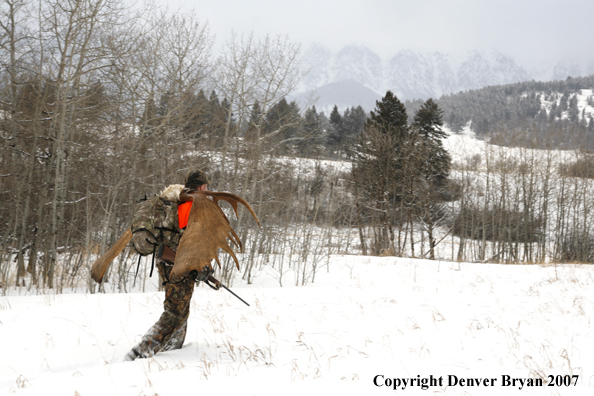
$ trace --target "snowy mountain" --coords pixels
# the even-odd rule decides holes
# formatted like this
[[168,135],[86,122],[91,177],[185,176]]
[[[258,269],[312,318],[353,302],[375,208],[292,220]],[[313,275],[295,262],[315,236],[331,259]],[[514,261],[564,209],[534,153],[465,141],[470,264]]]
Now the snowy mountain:
[[431,57],[411,51],[402,51],[387,61],[387,85],[396,93],[398,97],[423,96],[429,97],[434,95],[435,84],[434,79],[435,72],[433,63]]
[[382,59],[375,53],[365,46],[350,45],[345,47],[338,52],[333,60],[332,69],[334,77],[334,81],[340,81],[353,80],[361,83],[372,89],[382,91],[384,84]]
[[293,99],[299,104],[300,108],[307,108],[314,104],[318,112],[322,112],[329,116],[335,104],[340,110],[359,105],[368,110],[375,108],[375,102],[381,99],[381,95],[359,82],[351,79],[341,81],[325,84],[317,89],[313,89],[297,95]]
[[480,88],[491,85],[500,85],[531,80],[531,77],[525,69],[518,65],[509,57],[503,55],[495,51],[487,53],[483,53],[478,51],[472,51],[467,58],[458,69],[457,76],[458,85],[455,91],[461,91]]
[[568,61],[561,61],[554,66],[552,73],[552,80],[564,80],[568,77],[585,76],[594,74],[594,62],[590,63],[586,65],[580,65],[579,63]]
[[[569,76],[579,76],[594,73],[594,63],[583,67],[574,63],[562,62],[551,68],[535,74],[515,62],[512,58],[494,50],[474,50],[454,60],[452,55],[438,52],[427,53],[405,49],[388,59],[384,59],[364,45],[348,45],[336,53],[317,43],[306,50],[303,57],[303,68],[309,72],[302,84],[296,97],[303,97],[313,93],[319,97],[316,106],[320,109],[332,108],[336,104],[342,109],[352,106],[361,105],[367,110],[372,110],[375,104],[368,90],[374,91],[380,98],[388,90],[392,91],[402,100],[419,98],[424,99],[431,97],[438,98],[442,95],[490,86],[540,79],[565,79]],[[337,99],[338,92],[344,95]]]

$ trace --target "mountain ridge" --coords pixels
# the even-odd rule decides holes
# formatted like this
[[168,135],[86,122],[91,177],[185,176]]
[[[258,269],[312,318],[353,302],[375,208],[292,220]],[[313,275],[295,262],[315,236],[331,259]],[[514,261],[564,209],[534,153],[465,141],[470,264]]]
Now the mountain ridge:
[[[536,78],[553,80],[589,74],[594,74],[594,62],[586,67],[567,61],[562,61],[543,72],[535,73],[518,64],[513,58],[494,49],[486,50],[472,50],[459,57],[437,51],[427,52],[404,49],[389,58],[383,58],[364,45],[348,45],[335,53],[326,47],[314,43],[303,53],[303,67],[308,73],[293,98],[304,105],[303,97],[317,96],[316,108],[328,112],[335,104],[340,109],[361,105],[365,110],[372,110],[377,100],[390,90],[401,100],[438,98],[444,95],[478,89],[488,86],[501,85],[535,80]],[[343,97],[337,99],[337,92],[342,92]],[[375,92],[375,97],[370,91]]]

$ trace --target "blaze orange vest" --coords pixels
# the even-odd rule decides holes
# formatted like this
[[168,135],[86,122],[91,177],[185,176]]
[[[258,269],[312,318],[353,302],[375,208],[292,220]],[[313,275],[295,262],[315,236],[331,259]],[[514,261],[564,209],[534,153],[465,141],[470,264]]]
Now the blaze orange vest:
[[180,203],[178,206],[178,215],[179,229],[183,229],[188,225],[188,221],[191,208],[193,202],[183,202],[185,203]]

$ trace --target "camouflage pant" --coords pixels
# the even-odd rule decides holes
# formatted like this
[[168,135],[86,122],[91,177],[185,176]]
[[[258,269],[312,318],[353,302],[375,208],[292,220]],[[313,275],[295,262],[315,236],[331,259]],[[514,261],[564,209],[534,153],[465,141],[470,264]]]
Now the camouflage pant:
[[[125,358],[128,360],[151,357],[161,350],[165,351],[177,349],[181,348],[185,339],[191,299],[194,288],[195,282],[191,280],[184,280],[176,284],[166,283],[165,290],[164,312],[159,319],[148,331],[143,337],[141,341],[129,351]],[[167,264],[159,259],[156,264],[162,279],[168,279],[172,266]]]

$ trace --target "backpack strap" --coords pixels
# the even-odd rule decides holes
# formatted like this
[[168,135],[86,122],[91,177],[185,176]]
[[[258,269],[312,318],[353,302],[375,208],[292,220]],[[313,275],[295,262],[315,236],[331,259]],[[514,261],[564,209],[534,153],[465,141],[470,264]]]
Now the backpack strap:
[[139,270],[140,263],[142,256],[143,255],[139,255],[138,263],[137,264],[137,268],[134,279],[133,286],[134,287],[135,287],[135,283]]
[[155,244],[153,251],[152,257],[151,270],[149,276],[150,277],[152,277],[152,275],[154,267],[155,259],[156,246]]

